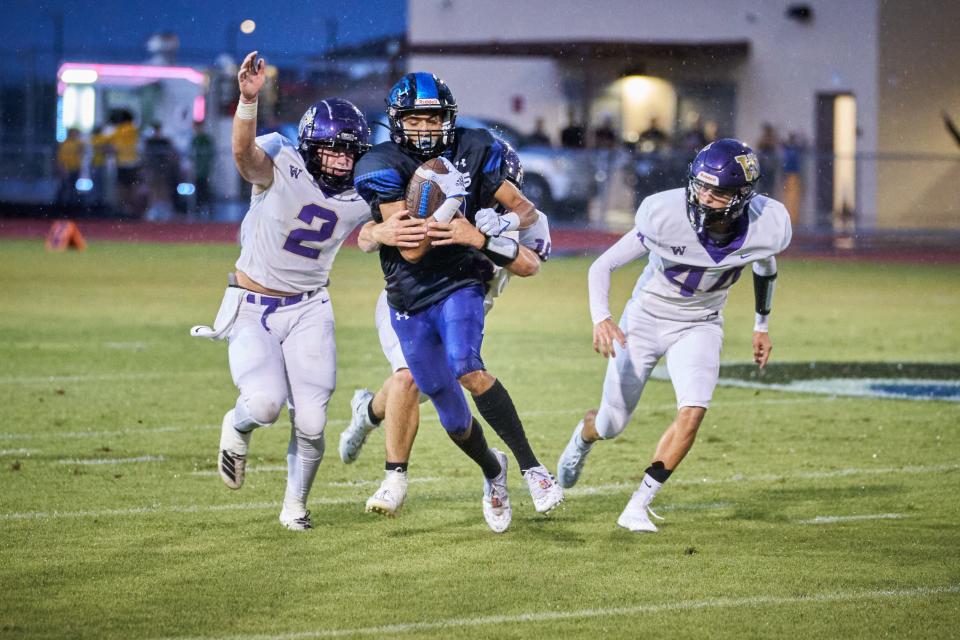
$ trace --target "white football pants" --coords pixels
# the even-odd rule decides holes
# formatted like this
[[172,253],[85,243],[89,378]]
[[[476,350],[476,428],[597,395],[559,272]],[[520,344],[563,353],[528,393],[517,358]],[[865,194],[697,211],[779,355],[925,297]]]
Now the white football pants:
[[235,411],[235,426],[241,431],[269,425],[276,421],[285,402],[289,403],[293,425],[288,453],[288,478],[287,495],[305,502],[323,455],[327,405],[335,389],[336,375],[336,352],[332,303],[325,289],[321,289],[307,300],[272,310],[260,300],[272,297],[255,295],[252,302],[245,293],[236,320],[229,334],[229,362],[233,380],[240,392]]
[[638,403],[645,385],[653,369],[662,357],[666,356],[667,369],[674,388],[678,407],[693,406],[708,408],[717,382],[723,338],[723,316],[704,321],[675,321],[654,317],[644,310],[639,303],[632,299],[627,304],[619,324],[627,339],[626,349],[615,344],[616,357],[609,360],[604,382],[602,401],[596,419],[596,429],[602,439],[615,438],[627,426]]

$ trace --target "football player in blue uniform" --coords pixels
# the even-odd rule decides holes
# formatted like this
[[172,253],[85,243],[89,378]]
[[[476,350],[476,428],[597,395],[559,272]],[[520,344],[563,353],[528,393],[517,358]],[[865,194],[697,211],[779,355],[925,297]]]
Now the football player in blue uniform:
[[[461,385],[471,393],[479,412],[512,451],[527,482],[537,512],[547,513],[563,501],[562,489],[533,453],[510,395],[500,382],[485,370],[480,354],[484,322],[484,284],[489,275],[480,268],[476,249],[459,243],[431,247],[429,236],[416,248],[381,245],[380,254],[393,326],[416,386],[433,401],[445,430],[454,442],[483,469],[484,478],[483,516],[493,531],[506,531],[512,516],[506,481],[507,455],[490,448],[460,389]],[[425,160],[440,157],[448,172],[431,176],[444,192],[447,201],[423,223],[448,223],[458,213],[474,224],[478,210],[494,200],[509,212],[499,217],[484,244],[483,253],[498,266],[509,266],[519,256],[519,244],[503,232],[532,226],[539,218],[536,209],[505,176],[503,144],[486,130],[456,127],[457,105],[447,85],[430,73],[414,73],[404,76],[392,89],[386,104],[392,139],[373,148],[357,164],[355,183],[359,194],[366,200],[377,223],[405,213],[405,190],[410,179]]]

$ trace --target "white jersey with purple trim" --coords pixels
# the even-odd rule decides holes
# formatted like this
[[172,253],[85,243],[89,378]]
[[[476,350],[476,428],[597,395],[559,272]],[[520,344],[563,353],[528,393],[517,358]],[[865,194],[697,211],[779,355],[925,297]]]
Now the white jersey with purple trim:
[[269,188],[251,197],[251,205],[241,225],[241,254],[235,266],[262,286],[273,290],[289,292],[307,292],[326,286],[334,259],[343,242],[353,229],[371,218],[369,207],[352,189],[340,194],[327,194],[317,183],[308,171],[300,154],[292,141],[277,133],[256,137],[256,143],[273,161],[273,181]]
[[[542,262],[548,261],[552,247],[548,219],[546,215],[538,211],[538,216],[536,222],[528,228],[503,234],[517,241],[522,245],[534,251]],[[486,284],[487,292],[484,299],[484,312],[488,313],[493,306],[495,298],[499,296],[506,287],[512,275],[507,269],[494,265],[492,278],[488,280]]]
[[637,282],[632,295],[651,315],[678,320],[700,320],[718,314],[725,305],[730,287],[737,281],[746,265],[775,256],[789,245],[792,234],[789,214],[781,203],[766,196],[756,195],[750,201],[747,210],[735,226],[736,236],[721,248],[704,235],[698,237],[686,214],[686,189],[680,188],[655,194],[645,199],[638,208],[634,233],[650,254],[649,261]]

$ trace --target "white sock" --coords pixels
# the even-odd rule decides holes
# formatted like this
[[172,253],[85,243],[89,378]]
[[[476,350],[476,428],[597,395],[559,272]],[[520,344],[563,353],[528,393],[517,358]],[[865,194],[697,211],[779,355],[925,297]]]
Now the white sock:
[[297,433],[295,428],[291,428],[291,436],[287,454],[288,476],[285,497],[291,499],[296,500],[305,505],[325,450],[325,439],[323,434],[316,438],[308,438]]

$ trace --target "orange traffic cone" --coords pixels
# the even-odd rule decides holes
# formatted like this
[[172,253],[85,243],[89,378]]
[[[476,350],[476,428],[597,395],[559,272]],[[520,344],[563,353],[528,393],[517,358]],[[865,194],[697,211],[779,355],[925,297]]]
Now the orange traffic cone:
[[45,246],[48,251],[62,252],[70,248],[83,250],[87,247],[86,242],[78,227],[73,221],[67,220],[57,220],[52,225],[46,237]]

